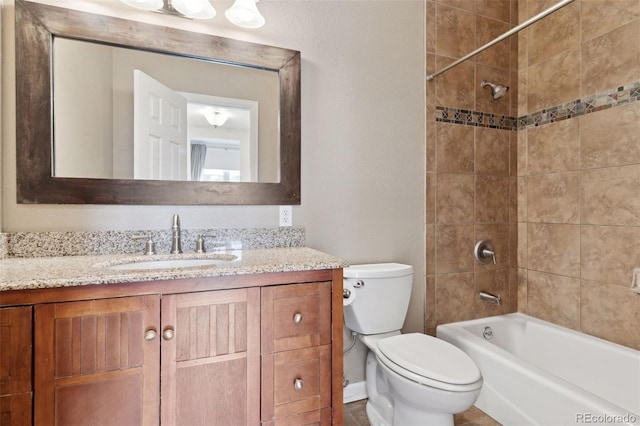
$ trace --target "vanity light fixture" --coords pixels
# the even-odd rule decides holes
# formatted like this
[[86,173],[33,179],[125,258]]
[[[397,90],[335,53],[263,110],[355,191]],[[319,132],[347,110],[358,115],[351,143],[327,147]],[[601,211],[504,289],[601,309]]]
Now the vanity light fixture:
[[265,23],[265,18],[262,16],[257,8],[256,3],[260,0],[235,0],[234,4],[225,13],[226,18],[232,23],[240,27],[253,29],[262,27]]
[[164,6],[164,0],[120,0],[124,3],[130,6],[141,9],[146,10],[152,11],[162,9]]
[[217,128],[225,124],[229,117],[227,113],[221,111],[217,111],[211,108],[208,108],[203,111],[204,116],[209,123],[211,125]]
[[130,6],[149,11],[155,11],[178,15],[193,19],[211,19],[216,15],[216,11],[208,0],[120,0],[124,3]]
[[[216,12],[209,0],[120,0],[124,3],[130,6],[149,11],[155,11],[177,15],[193,19],[210,19],[216,16]],[[225,13],[226,18],[233,24],[243,28],[254,29],[262,27],[265,23],[265,19],[258,10],[256,4],[260,0],[236,0],[233,4]]]

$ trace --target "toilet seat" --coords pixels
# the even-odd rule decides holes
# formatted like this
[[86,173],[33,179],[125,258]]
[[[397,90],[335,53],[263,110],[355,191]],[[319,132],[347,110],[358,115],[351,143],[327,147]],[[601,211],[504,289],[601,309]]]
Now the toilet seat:
[[378,341],[376,354],[380,362],[396,373],[412,381],[435,388],[456,392],[474,391],[480,388],[482,384],[482,376],[472,359],[460,349],[449,343],[431,336],[418,333],[411,333],[393,336]]

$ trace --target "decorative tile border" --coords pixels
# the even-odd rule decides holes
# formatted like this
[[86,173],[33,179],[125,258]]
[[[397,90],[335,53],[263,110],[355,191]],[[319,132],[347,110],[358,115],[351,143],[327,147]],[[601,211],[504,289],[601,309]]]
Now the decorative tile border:
[[436,106],[436,121],[480,127],[509,130],[514,130],[516,123],[516,118],[507,116],[497,115],[489,113],[459,109],[447,107]]
[[[133,240],[133,236],[141,235],[153,238],[158,253],[169,253],[171,244],[171,232],[162,230],[141,230],[139,231],[91,231],[69,232],[20,232],[0,234],[0,259],[4,251],[4,257],[42,257],[141,253],[144,247],[144,240]],[[215,247],[223,244],[227,247],[235,249],[273,248],[282,247],[305,247],[305,229],[300,227],[289,228],[182,229],[182,247],[185,254],[194,251],[198,235],[216,235],[205,244],[211,251]],[[5,244],[2,244],[4,235]]]
[[640,81],[631,83],[590,96],[547,108],[537,112],[517,118],[513,117],[496,115],[477,111],[472,111],[447,107],[436,106],[436,121],[472,126],[511,130],[524,130],[531,127],[535,127],[584,115],[599,111],[640,101]]

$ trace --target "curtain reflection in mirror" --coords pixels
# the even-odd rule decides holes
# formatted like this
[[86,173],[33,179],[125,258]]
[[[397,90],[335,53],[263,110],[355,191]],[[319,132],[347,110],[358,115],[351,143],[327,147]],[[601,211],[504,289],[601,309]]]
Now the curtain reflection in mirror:
[[203,144],[191,144],[191,181],[200,181],[202,176],[202,172],[206,159],[207,150],[207,146]]

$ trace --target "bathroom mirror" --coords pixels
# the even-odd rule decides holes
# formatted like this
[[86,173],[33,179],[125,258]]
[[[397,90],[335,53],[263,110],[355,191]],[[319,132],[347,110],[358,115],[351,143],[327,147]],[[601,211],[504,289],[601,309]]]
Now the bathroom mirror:
[[[19,203],[74,204],[140,204],[203,205],[300,204],[300,52],[240,41],[117,18],[18,0],[16,4],[16,53],[17,199]],[[69,135],[76,129],[73,125],[74,112],[66,117],[67,127],[55,121],[56,114],[64,110],[60,100],[74,104],[56,85],[54,69],[66,64],[54,62],[65,59],[62,54],[54,55],[56,40],[79,41],[86,45],[111,46],[150,55],[171,55],[164,62],[168,64],[180,60],[224,70],[221,75],[230,73],[247,74],[251,80],[270,79],[274,96],[258,95],[256,99],[248,99],[246,94],[214,93],[207,88],[204,93],[196,93],[188,84],[175,89],[183,95],[196,96],[196,103],[204,97],[245,101],[256,106],[257,116],[269,120],[259,126],[257,145],[262,157],[261,135],[275,140],[270,143],[272,152],[265,154],[265,161],[275,162],[269,177],[252,181],[226,182],[197,181],[189,177],[181,181],[171,175],[165,181],[152,174],[135,177],[126,172],[96,175],[62,171],[56,167],[56,155],[65,152],[78,152],[84,143],[94,142],[89,128],[79,140],[69,141]],[[133,130],[110,123],[116,144],[99,150],[108,151],[106,158],[112,162],[111,168],[125,168],[132,157],[126,152],[126,160],[113,154],[133,145]],[[205,71],[204,75],[187,77],[192,80],[214,78],[217,71]],[[271,167],[259,159],[253,175]],[[67,158],[67,163],[91,161],[80,155]],[[146,73],[158,74],[152,66]],[[192,65],[177,66],[188,70]],[[104,138],[104,130],[97,134]]]

